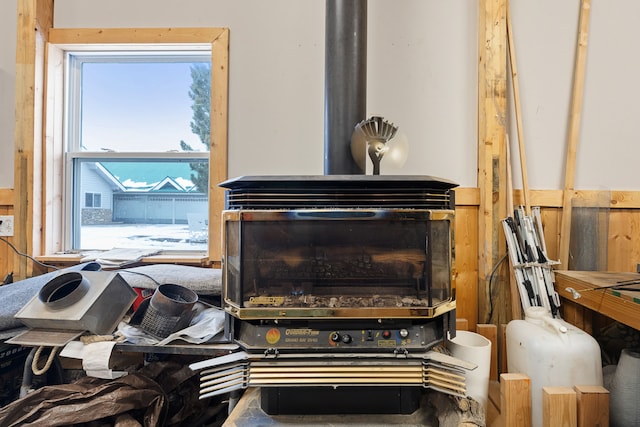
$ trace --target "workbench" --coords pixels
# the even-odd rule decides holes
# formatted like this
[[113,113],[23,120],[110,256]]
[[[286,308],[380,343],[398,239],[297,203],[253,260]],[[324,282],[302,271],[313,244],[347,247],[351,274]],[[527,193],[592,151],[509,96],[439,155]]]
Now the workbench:
[[[606,288],[621,282],[640,280],[640,274],[628,272],[579,271],[558,270],[555,273],[556,292],[562,297],[563,317],[567,321],[590,332],[592,323],[591,314],[597,313],[640,331],[640,291],[614,289]],[[573,293],[566,288],[572,288],[580,294],[579,298],[574,298]],[[640,283],[628,286],[628,289],[640,289]],[[585,312],[583,309],[590,310]]]

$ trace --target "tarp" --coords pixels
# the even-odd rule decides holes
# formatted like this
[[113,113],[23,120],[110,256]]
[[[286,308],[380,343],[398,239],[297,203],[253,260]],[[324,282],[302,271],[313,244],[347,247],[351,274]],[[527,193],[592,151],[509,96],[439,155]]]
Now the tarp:
[[70,426],[97,421],[102,425],[125,427],[141,426],[150,427],[178,425],[196,412],[202,404],[198,399],[198,376],[184,364],[172,361],[151,363],[136,372],[114,380],[106,380],[89,377],[83,377],[71,384],[45,386],[32,392],[0,409],[0,425],[8,427],[17,426],[25,427],[34,426]]

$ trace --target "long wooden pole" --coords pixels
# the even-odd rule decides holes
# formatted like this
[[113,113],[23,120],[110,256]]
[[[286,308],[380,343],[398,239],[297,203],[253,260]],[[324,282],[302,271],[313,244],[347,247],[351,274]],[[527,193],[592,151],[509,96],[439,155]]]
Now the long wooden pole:
[[565,180],[563,194],[562,219],[560,234],[560,262],[563,269],[568,269],[571,221],[572,208],[571,204],[574,191],[576,160],[581,120],[587,51],[590,13],[591,4],[590,0],[581,0],[579,26],[574,73],[571,107],[570,124],[566,157]]
[[[525,150],[521,108],[519,84],[515,52],[515,46],[510,11],[510,6],[507,2],[506,13],[506,19],[508,43],[509,58],[511,66],[511,72],[516,120],[520,161],[523,189],[525,209],[527,215],[531,215],[530,193],[529,189]],[[507,207],[512,210],[513,206]]]
[[[509,272],[510,270],[509,280],[510,302],[512,319],[522,319],[522,309],[519,291],[517,285],[513,264],[509,262]],[[506,150],[507,172],[507,206],[510,214],[513,214],[514,205],[513,198],[513,180],[511,167],[510,144],[508,134],[506,136]]]

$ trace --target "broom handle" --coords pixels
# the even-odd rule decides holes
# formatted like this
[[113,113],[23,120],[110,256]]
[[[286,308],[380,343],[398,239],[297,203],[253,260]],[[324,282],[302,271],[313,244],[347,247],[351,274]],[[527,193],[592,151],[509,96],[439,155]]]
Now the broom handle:
[[515,46],[514,42],[509,3],[507,3],[506,10],[507,31],[509,52],[509,57],[511,65],[511,70],[516,120],[519,149],[521,171],[524,197],[524,203],[526,216],[531,214],[530,194],[528,183],[528,179],[524,141],[520,96],[515,51]]

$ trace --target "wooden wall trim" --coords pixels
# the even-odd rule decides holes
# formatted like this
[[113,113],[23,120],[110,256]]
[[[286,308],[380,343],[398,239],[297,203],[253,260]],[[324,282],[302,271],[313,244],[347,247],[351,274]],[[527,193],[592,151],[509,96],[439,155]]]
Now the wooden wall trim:
[[[610,192],[610,204],[609,208],[615,209],[619,208],[628,209],[640,209],[640,191],[629,191],[615,190]],[[562,208],[563,190],[532,190],[531,194],[532,206]],[[480,188],[464,187],[455,188],[455,202],[456,206],[479,206],[480,196]],[[575,190],[573,199],[588,202],[602,200],[602,192],[597,190]],[[14,189],[4,189],[0,188],[0,206],[13,206],[14,202]],[[514,192],[514,202],[519,205],[523,205],[525,200],[521,189],[516,189]]]
[[0,206],[13,206],[14,198],[14,190],[12,189],[0,189]]
[[[210,117],[211,137],[210,150],[212,158],[219,159],[219,161],[209,161],[209,205],[210,231],[214,226],[218,230],[222,230],[222,212],[224,208],[224,189],[216,184],[228,179],[228,106],[229,92],[228,88],[229,72],[229,30],[225,29],[216,35],[212,42],[212,61],[216,62],[212,64],[211,77],[211,113]],[[208,257],[215,263],[222,261],[222,248],[218,239],[210,239],[208,243]]]
[[480,192],[478,188],[455,188],[455,202],[456,206],[478,206],[480,199]]
[[[602,201],[604,197],[608,197],[610,201],[609,209],[640,209],[640,191],[631,191],[615,190],[609,191],[607,196],[606,191],[596,190],[573,190],[570,198],[577,204],[598,206],[602,207]],[[563,204],[563,190],[535,190],[530,193],[532,206],[562,208]],[[524,196],[522,190],[514,190],[514,202],[517,204],[524,204]]]
[[228,37],[228,29],[224,28],[93,28],[61,29],[51,28],[49,32],[49,42],[57,45],[74,44],[111,44],[172,43],[193,43],[193,39],[201,39],[213,42],[221,37]]

